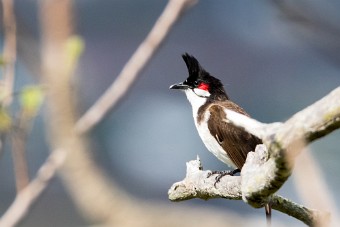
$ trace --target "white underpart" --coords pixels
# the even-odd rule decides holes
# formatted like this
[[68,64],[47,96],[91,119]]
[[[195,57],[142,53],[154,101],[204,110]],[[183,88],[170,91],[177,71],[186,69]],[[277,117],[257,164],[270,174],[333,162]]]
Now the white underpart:
[[210,96],[210,92],[208,92],[208,91],[197,88],[195,88],[194,90],[193,88],[193,92],[197,95],[201,97],[209,97]]
[[[194,117],[195,119],[195,115],[197,115],[198,110],[207,100],[207,98],[205,97],[199,96],[191,89],[187,89],[186,91],[185,89],[185,93],[187,97],[192,106]],[[195,90],[199,90],[201,89],[197,89]],[[210,94],[209,91],[208,93]]]
[[192,106],[195,125],[202,140],[208,150],[212,153],[220,160],[226,164],[232,167],[236,168],[236,167],[230,159],[225,151],[211,134],[209,130],[207,122],[208,122],[210,116],[210,112],[206,110],[203,121],[199,124],[197,122],[197,116],[198,110],[207,100],[207,98],[198,96],[194,93],[198,93],[196,91],[194,92],[190,89],[189,89],[185,91],[185,93]]

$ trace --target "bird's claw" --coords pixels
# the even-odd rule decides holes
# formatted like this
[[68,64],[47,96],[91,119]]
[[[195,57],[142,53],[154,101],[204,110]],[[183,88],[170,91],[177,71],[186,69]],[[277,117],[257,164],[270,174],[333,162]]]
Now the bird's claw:
[[234,169],[236,170],[232,170],[216,171],[212,171],[208,173],[207,178],[211,177],[213,175],[217,174],[216,178],[215,176],[215,181],[214,186],[216,189],[216,184],[219,183],[222,178],[227,175],[234,176],[234,174],[238,173],[241,171],[238,169]]

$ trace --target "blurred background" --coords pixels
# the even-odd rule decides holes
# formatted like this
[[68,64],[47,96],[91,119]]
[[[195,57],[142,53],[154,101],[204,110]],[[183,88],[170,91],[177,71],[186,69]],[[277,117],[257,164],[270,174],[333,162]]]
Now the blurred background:
[[[264,218],[264,209],[254,209],[241,201],[233,201],[218,199],[206,201],[196,200],[174,203],[168,202],[167,191],[172,184],[185,178],[185,163],[199,155],[205,169],[222,170],[228,168],[205,149],[195,129],[190,106],[183,93],[168,90],[170,85],[184,80],[187,76],[187,70],[181,56],[185,52],[194,55],[208,72],[221,79],[229,96],[253,117],[263,122],[285,121],[295,113],[321,98],[340,85],[340,2],[333,0],[323,2],[314,0],[290,1],[239,1],[209,0],[200,2],[187,11],[171,32],[170,35],[146,68],[129,94],[112,113],[90,133],[93,157],[118,184],[133,197],[162,202],[174,207],[191,206],[209,209],[221,209],[228,213],[251,218]],[[84,113],[110,85],[132,54],[148,33],[168,1],[150,0],[111,0],[101,1],[79,0],[74,2],[76,32],[85,39],[86,47],[78,68],[75,83],[79,97],[79,114]],[[24,84],[33,83],[39,79],[39,21],[36,0],[16,0],[15,4],[18,32],[18,56],[15,88],[20,89]],[[82,226],[86,225],[57,177],[20,226],[64,226]],[[340,130],[310,145],[310,149],[321,168],[326,182],[338,205],[340,197],[336,192],[340,185],[339,146]],[[42,116],[36,119],[29,141],[27,152],[30,174],[32,178],[48,154]],[[4,212],[11,203],[15,195],[15,186],[11,155],[6,145],[0,161],[0,212]],[[278,193],[297,202],[301,202],[290,178]],[[296,226],[305,226],[288,216],[274,211],[272,218]],[[1,28],[0,41],[3,42],[3,28]]]

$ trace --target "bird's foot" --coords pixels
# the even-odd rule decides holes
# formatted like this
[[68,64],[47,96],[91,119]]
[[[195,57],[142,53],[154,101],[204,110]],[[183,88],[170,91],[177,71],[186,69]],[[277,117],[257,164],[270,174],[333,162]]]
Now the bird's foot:
[[217,174],[216,178],[215,176],[215,181],[214,186],[216,189],[216,184],[219,183],[222,178],[223,177],[227,175],[234,176],[235,174],[240,172],[240,169],[235,169],[233,170],[216,171],[210,171],[212,172],[208,173],[207,178],[211,177],[213,175]]

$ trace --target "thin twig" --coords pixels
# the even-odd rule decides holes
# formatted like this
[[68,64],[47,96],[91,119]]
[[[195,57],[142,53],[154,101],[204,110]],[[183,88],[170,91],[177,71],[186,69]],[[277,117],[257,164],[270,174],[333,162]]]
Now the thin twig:
[[26,187],[29,183],[29,179],[27,162],[26,153],[26,145],[27,133],[26,129],[22,128],[17,128],[19,129],[13,129],[10,136],[11,136],[12,152],[15,174],[16,186],[17,192],[19,192]]
[[36,200],[48,185],[50,181],[55,175],[57,169],[61,166],[64,161],[66,153],[64,150],[59,149],[52,152],[44,164],[40,168],[37,173],[37,176],[31,181],[29,185],[22,190],[16,197],[14,201],[11,205],[3,215],[0,220],[0,227],[9,227],[14,226],[19,223],[29,210],[29,209]]
[[16,21],[14,12],[13,7],[13,0],[2,0],[3,10],[4,37],[4,44],[3,57],[4,61],[3,78],[3,93],[1,94],[3,99],[2,101],[2,105],[7,106],[12,102],[12,92],[13,88],[15,71],[16,53]]
[[316,221],[318,221],[317,226],[322,227],[326,227],[330,222],[330,218],[334,226],[340,223],[339,218],[339,214],[337,206],[336,206],[334,197],[328,187],[320,167],[308,149],[305,149],[305,151],[301,153],[297,159],[296,164],[294,170],[293,178],[296,189],[298,194],[304,203],[310,207],[314,207],[320,210],[331,212],[331,217],[321,218]]
[[[9,106],[12,102],[12,94],[14,83],[15,70],[16,54],[16,21],[13,6],[13,0],[3,0],[3,19],[5,31],[4,32],[5,36],[3,57],[5,62],[3,71],[4,71],[2,98],[1,102],[2,106]],[[16,182],[17,191],[21,190],[27,185],[29,181],[27,163],[25,148],[24,135],[22,138],[20,132],[14,132],[12,136],[12,152]]]
[[164,40],[176,21],[177,21],[185,8],[195,3],[195,0],[170,0],[168,4],[163,12],[146,38],[141,44],[126,64],[117,78],[108,89],[88,111],[80,118],[76,124],[76,131],[79,133],[85,133],[88,131],[101,121],[106,114],[119,102],[136,80],[139,74],[149,61]]

